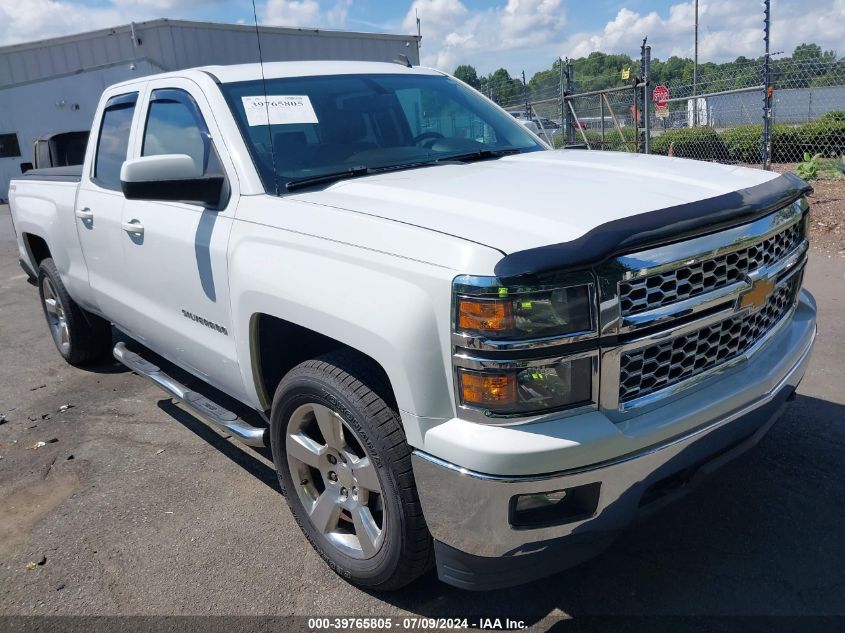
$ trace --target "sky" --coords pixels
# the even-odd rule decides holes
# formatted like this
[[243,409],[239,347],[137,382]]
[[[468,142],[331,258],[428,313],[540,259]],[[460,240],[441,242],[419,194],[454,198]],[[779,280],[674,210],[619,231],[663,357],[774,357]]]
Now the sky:
[[[557,57],[580,57],[596,50],[609,53],[625,53],[638,58],[642,38],[648,35],[653,57],[665,59],[672,55],[693,57],[694,1],[646,0],[254,0],[261,25],[300,26],[375,32],[416,33],[415,15],[420,17],[422,34],[421,63],[451,72],[460,63],[469,63],[485,74],[503,66],[514,76],[524,70],[528,76],[551,65]],[[162,17],[224,22],[254,23],[252,0],[0,0],[0,46]],[[762,3],[758,0],[699,0],[699,61],[729,61],[741,55],[754,58],[762,53]],[[772,0],[772,52],[791,52],[799,43],[814,42],[845,56],[845,0]]]

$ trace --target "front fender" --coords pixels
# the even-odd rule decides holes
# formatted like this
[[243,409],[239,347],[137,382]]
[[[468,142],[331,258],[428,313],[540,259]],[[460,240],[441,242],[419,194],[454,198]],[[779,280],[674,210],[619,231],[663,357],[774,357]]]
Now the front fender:
[[[244,220],[235,222],[229,248],[229,264],[234,324],[238,342],[238,354],[247,391],[259,402],[260,395],[253,366],[249,332],[252,316],[261,313],[277,317],[340,341],[372,358],[383,367],[391,382],[399,409],[416,417],[446,419],[453,417],[455,412],[451,374],[451,279],[469,270],[488,275],[501,253],[449,236],[399,223],[332,208],[281,200],[272,203],[275,227]],[[246,217],[268,219],[268,210],[244,205],[238,210],[240,220]]]

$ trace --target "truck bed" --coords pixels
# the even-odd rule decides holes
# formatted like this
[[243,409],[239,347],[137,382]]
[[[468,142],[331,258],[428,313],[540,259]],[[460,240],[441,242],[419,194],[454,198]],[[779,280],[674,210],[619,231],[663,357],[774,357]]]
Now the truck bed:
[[13,221],[19,236],[19,255],[25,269],[32,275],[37,274],[38,263],[35,254],[39,240],[50,247],[50,254],[61,274],[66,276],[66,285],[81,298],[87,290],[87,272],[84,267],[77,235],[75,211],[77,191],[81,180],[82,166],[34,169],[12,179],[10,186],[10,206]]
[[33,169],[28,171],[20,176],[12,180],[37,180],[52,181],[79,182],[81,179],[83,165],[75,165],[73,166],[67,166],[48,168]]

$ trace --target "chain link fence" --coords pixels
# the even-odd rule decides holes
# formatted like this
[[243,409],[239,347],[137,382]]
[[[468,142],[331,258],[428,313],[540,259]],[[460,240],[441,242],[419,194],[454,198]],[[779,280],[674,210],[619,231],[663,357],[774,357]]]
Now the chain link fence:
[[570,140],[577,144],[585,145],[591,149],[634,152],[639,151],[641,140],[638,130],[642,123],[637,103],[637,89],[633,86],[578,94],[566,100],[565,109],[568,123],[572,130]]
[[789,163],[803,160],[804,154],[826,158],[842,157],[845,153],[845,61],[824,63],[816,61],[791,61],[782,63],[774,62],[772,72],[772,83],[774,87],[772,102],[772,116],[774,123],[772,134],[772,161],[780,163]]
[[663,113],[651,106],[651,153],[728,163],[761,164],[766,96],[770,96],[770,142],[769,162],[793,163],[805,160],[805,155],[832,158],[845,154],[845,64],[838,62],[789,62],[772,62],[768,90],[762,82],[763,72],[759,60],[740,65],[729,73],[705,70],[696,87],[690,83],[666,84],[671,96]]
[[[657,109],[651,94],[658,82],[653,79],[645,86],[642,68],[632,68],[626,81],[618,77],[571,77],[571,67],[556,64],[556,71],[526,84],[515,78],[509,85],[490,83],[483,91],[555,147],[576,146],[615,151],[642,152],[734,164],[763,165],[764,119],[769,116],[768,163],[796,163],[815,156],[819,161],[845,156],[845,60],[770,60],[769,81],[765,82],[764,62],[750,59],[726,67],[701,63],[695,82],[691,77],[664,83],[670,97]],[[616,87],[598,89],[614,82]],[[646,149],[646,125],[649,129]]]
[[650,153],[728,163],[761,163],[764,108],[764,88],[760,63],[752,59],[745,63],[738,63],[727,69],[704,65],[696,81],[689,80],[664,83],[670,96],[665,102],[665,108],[658,108],[652,101],[653,82],[644,98],[648,100],[651,125]]

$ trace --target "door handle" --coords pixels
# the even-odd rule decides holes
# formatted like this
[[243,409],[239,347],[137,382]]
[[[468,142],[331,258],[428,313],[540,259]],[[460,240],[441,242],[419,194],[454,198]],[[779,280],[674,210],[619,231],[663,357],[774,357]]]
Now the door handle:
[[90,208],[86,207],[85,208],[76,210],[75,213],[76,217],[85,220],[93,220],[94,216],[93,212]]
[[122,229],[128,233],[139,235],[144,235],[144,227],[138,220],[134,219],[130,221],[122,223]]

